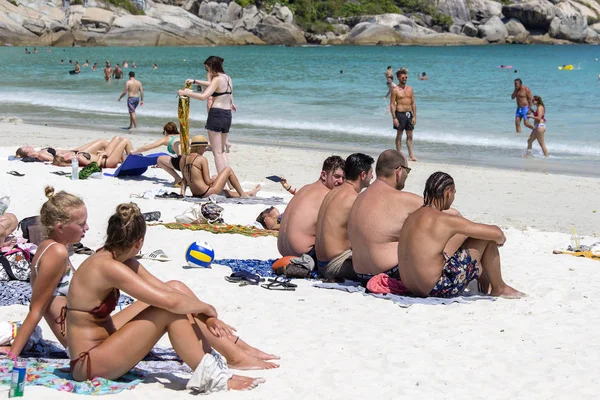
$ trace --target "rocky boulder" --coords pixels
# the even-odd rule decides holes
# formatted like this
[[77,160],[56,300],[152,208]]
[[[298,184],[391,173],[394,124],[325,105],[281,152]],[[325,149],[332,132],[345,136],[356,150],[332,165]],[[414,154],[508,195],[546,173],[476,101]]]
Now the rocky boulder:
[[584,42],[587,36],[588,27],[586,18],[580,15],[572,15],[561,19],[557,17],[552,20],[548,33],[552,38],[572,41],[577,42]]
[[243,10],[241,6],[236,3],[232,1],[228,4],[225,20],[227,22],[233,23],[235,21],[241,18]]
[[267,44],[279,44],[290,45],[305,44],[306,42],[304,32],[294,25],[282,22],[277,25],[264,24],[262,23],[257,24],[255,29],[251,32]]
[[199,5],[198,16],[205,20],[217,23],[226,20],[228,7],[226,3],[218,3],[214,1],[206,2],[208,1],[204,1]]
[[382,15],[370,16],[364,16],[360,17],[359,23],[372,23],[392,28],[398,32],[422,35],[435,33],[433,30],[419,25],[414,21],[412,19],[400,14],[380,14]]
[[294,17],[290,9],[286,6],[282,6],[278,3],[276,3],[271,12],[270,15],[274,16],[279,20],[286,23],[293,23],[294,19]]
[[356,25],[348,35],[344,42],[348,44],[363,45],[389,45],[401,43],[403,42],[403,36],[391,27],[374,23],[374,24],[367,22],[363,22]]
[[547,30],[556,15],[555,7],[550,1],[544,0],[533,0],[528,2],[505,5],[502,8],[503,15],[508,18],[515,18],[522,22],[525,27],[529,30]]
[[509,36],[517,36],[522,33],[527,32],[527,31],[522,23],[518,20],[514,18],[510,18],[509,20],[504,23],[505,26]]
[[473,23],[469,22],[462,27],[462,33],[468,37],[477,37],[478,35],[479,30]]
[[46,25],[43,21],[39,20],[29,19],[25,19],[22,24],[23,28],[24,28],[38,36],[39,36],[44,32],[46,28]]
[[585,43],[592,44],[599,44],[600,42],[600,36],[597,32],[592,29],[588,29],[587,32],[587,37],[586,35]]
[[491,0],[468,0],[468,3],[470,14],[471,19],[478,21],[487,20],[494,16],[501,16],[502,12],[502,5],[498,2]]
[[[596,12],[584,5],[571,0],[565,0],[567,1],[562,1],[557,4],[556,8],[562,12],[562,15],[556,15],[561,18],[579,15],[583,16],[587,20],[597,20],[598,16]],[[594,2],[587,3],[586,3],[591,5]]]
[[91,28],[103,29],[109,31],[115,18],[115,14],[110,11],[98,8],[89,7],[84,9],[84,12],[82,16],[80,21],[81,25]]
[[507,29],[502,21],[499,17],[496,16],[491,18],[483,25],[479,26],[478,37],[485,38],[488,42],[493,43],[503,41],[508,35]]
[[600,23],[596,23],[594,24],[588,27],[590,28],[598,33],[600,33]]
[[437,7],[436,6],[437,11],[443,14],[448,15],[454,20],[469,21],[471,18],[470,13],[465,0],[438,0]]

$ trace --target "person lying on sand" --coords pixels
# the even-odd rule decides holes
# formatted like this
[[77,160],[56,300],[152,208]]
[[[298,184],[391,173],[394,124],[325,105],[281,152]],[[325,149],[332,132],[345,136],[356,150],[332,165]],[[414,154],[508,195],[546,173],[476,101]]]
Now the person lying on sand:
[[318,271],[320,275],[328,279],[342,278],[356,280],[356,276],[352,264],[352,251],[347,229],[348,217],[353,204],[360,192],[369,186],[373,176],[373,158],[365,154],[357,153],[348,156],[345,162],[345,183],[331,190],[325,197],[319,210],[316,227],[315,246]]
[[18,357],[21,353],[41,319],[44,318],[57,339],[66,349],[67,345],[66,336],[60,331],[60,325],[55,321],[59,318],[61,308],[67,304],[67,295],[72,276],[75,271],[70,261],[67,246],[71,244],[79,243],[88,229],[87,220],[87,210],[83,201],[78,197],[63,191],[56,193],[53,187],[47,186],[44,193],[48,199],[43,205],[40,212],[40,221],[45,232],[46,238],[39,246],[31,264],[31,276],[30,280],[32,293],[29,311],[18,332],[11,347],[0,347],[0,352],[10,351]]
[[[147,270],[134,258],[143,246],[146,229],[146,222],[137,205],[132,202],[118,205],[114,214],[109,218],[105,244],[101,249],[82,263],[73,277],[67,298],[67,306],[63,308],[61,322],[66,322],[68,344],[71,355],[71,372],[75,380],[80,381],[97,377],[113,380],[118,379],[141,361],[164,334],[168,334],[175,351],[194,372],[187,387],[202,391],[234,389],[240,390],[253,388],[264,380],[234,375],[229,371],[221,353],[235,369],[269,369],[279,366],[264,360],[278,358],[250,346],[234,334],[235,329],[218,319],[218,314],[213,306],[198,299],[192,290],[180,281],[162,282]],[[111,317],[117,305],[120,289],[140,300]],[[205,385],[201,388],[196,385],[199,379],[205,379]]]
[[93,153],[105,150],[109,143],[103,139],[99,139],[78,147],[72,150],[58,150],[51,147],[48,147],[37,150],[32,146],[24,146],[17,149],[15,156],[18,158],[34,157],[42,161],[53,161],[55,155],[62,155],[70,152],[79,151]]
[[317,259],[314,250],[316,229],[318,212],[324,198],[330,190],[344,182],[344,160],[338,156],[330,156],[324,161],[319,179],[315,182],[302,187],[289,202],[282,217],[278,238],[278,250],[282,256],[300,256],[308,253],[312,258]]
[[275,207],[271,206],[260,213],[256,219],[256,221],[262,225],[264,229],[273,230],[280,230],[280,225],[281,219],[283,214],[281,214],[279,210]]
[[164,137],[150,144],[141,147],[133,151],[132,154],[140,154],[153,149],[163,146],[167,146],[167,151],[174,156],[160,156],[157,160],[157,165],[171,175],[174,179],[175,186],[180,186],[182,179],[176,171],[180,171],[181,153],[180,138],[180,134],[174,122],[168,122],[163,129],[163,133]]
[[117,168],[118,165],[123,162],[128,154],[131,153],[133,147],[130,140],[127,138],[114,137],[104,151],[97,152],[97,154],[93,154],[88,152],[69,152],[62,155],[58,155],[53,158],[53,165],[62,167],[71,166],[72,158],[77,157],[78,161],[80,167],[84,167],[95,161],[101,168]]
[[[353,268],[360,282],[366,285],[369,279],[378,274],[384,273],[393,278],[399,279],[397,251],[400,231],[407,216],[419,208],[424,200],[418,195],[403,191],[407,177],[411,170],[408,166],[406,157],[400,152],[396,150],[385,150],[378,158],[376,164],[376,171],[377,179],[364,191],[357,197],[353,205],[348,218],[348,234],[352,249]],[[458,213],[454,209],[447,212]]]
[[6,238],[12,234],[16,229],[18,225],[18,219],[14,214],[10,213],[5,213],[4,215],[0,215],[0,248],[6,240]]
[[[208,144],[207,138],[203,135],[197,135],[192,138],[190,149],[190,154],[183,156],[180,162],[180,167],[183,177],[181,190],[181,194],[185,195],[186,188],[189,186],[194,197],[207,197],[213,194],[223,194],[227,197],[241,197],[246,198],[255,195],[262,188],[258,184],[253,190],[246,192],[243,190],[237,177],[231,167],[226,167],[217,175],[211,178],[208,165],[208,161],[203,155],[206,151]],[[228,182],[236,191],[225,190],[225,186]]]
[[429,177],[425,185],[423,205],[407,217],[400,233],[398,249],[398,263],[401,280],[409,291],[417,296],[450,298],[461,295],[471,280],[477,279],[481,290],[486,294],[512,298],[521,298],[524,294],[507,285],[502,278],[498,247],[503,246],[506,240],[504,233],[498,226],[475,223],[460,216],[450,215],[441,212],[449,209],[455,198],[456,190],[454,181],[451,176],[443,172],[436,172]]

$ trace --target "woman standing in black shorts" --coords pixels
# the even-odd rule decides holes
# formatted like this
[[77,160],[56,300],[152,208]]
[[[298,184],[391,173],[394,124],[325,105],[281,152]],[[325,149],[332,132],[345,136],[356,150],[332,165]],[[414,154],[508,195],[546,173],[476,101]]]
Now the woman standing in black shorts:
[[207,129],[211,148],[214,156],[217,171],[220,172],[230,164],[226,152],[227,137],[231,126],[232,116],[231,112],[236,110],[233,102],[232,87],[232,79],[223,71],[223,58],[215,56],[209,56],[204,63],[205,69],[212,77],[211,81],[198,81],[194,79],[188,79],[185,83],[197,84],[207,87],[201,94],[188,89],[178,91],[179,95],[188,97],[199,100],[206,100],[212,96],[212,105],[210,108],[205,128]]

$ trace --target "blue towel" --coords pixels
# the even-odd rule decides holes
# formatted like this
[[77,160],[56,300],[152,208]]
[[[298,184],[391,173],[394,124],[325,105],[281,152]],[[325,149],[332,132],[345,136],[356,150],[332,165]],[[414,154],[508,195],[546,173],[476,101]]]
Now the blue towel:
[[146,155],[132,154],[128,155],[124,162],[117,168],[113,174],[107,173],[103,175],[115,177],[124,176],[139,176],[146,172],[148,167],[157,164],[157,159],[159,156],[168,155],[167,153],[154,153],[156,154]]
[[277,259],[268,260],[248,259],[223,259],[213,261],[213,263],[230,267],[232,270],[232,272],[237,272],[243,270],[256,274],[262,277],[272,277],[276,276],[273,271],[271,266]]

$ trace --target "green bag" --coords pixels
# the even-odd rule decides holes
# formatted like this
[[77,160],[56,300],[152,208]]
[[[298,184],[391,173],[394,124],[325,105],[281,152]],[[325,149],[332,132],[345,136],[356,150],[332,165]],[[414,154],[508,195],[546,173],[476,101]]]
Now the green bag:
[[91,162],[91,163],[82,169],[79,173],[79,179],[81,180],[89,178],[91,174],[98,172],[102,172],[102,170],[96,162]]

